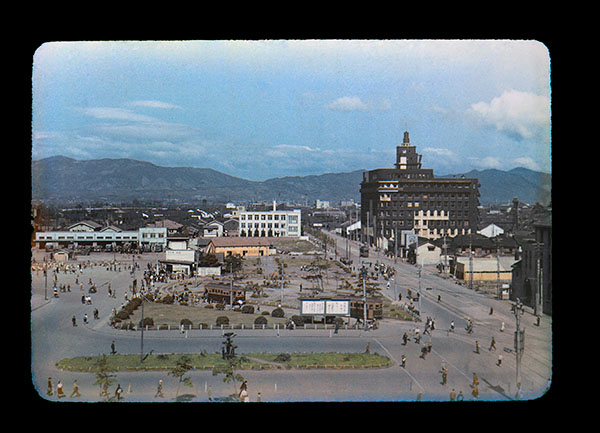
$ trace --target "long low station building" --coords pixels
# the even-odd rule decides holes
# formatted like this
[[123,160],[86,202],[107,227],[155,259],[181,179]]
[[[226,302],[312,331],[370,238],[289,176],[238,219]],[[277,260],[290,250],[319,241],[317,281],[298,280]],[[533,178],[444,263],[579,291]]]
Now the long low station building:
[[78,247],[86,246],[93,247],[100,247],[122,245],[126,243],[135,243],[139,248],[148,247],[154,251],[158,246],[162,251],[167,243],[167,227],[145,227],[129,231],[125,231],[113,226],[108,226],[104,227],[92,221],[82,221],[68,227],[62,231],[58,231],[36,232],[34,242],[37,248],[52,247],[59,248],[71,245]]

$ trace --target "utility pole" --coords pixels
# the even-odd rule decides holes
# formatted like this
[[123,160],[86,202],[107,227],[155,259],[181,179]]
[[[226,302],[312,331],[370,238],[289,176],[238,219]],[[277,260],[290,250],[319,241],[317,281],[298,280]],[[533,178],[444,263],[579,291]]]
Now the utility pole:
[[473,265],[472,244],[472,235],[470,232],[469,237],[469,264],[470,272],[469,287],[472,291],[473,287]]
[[518,297],[515,304],[512,307],[512,311],[515,315],[516,321],[516,329],[514,337],[514,345],[516,353],[516,386],[517,390],[515,396],[518,400],[521,386],[521,359],[524,349],[524,335],[525,331],[520,329],[520,318],[524,312],[524,308],[522,303]]
[[541,260],[542,258],[542,251],[543,243],[537,241],[535,244],[536,268],[536,280],[535,301],[534,312],[538,319],[542,317],[543,311],[543,277]]
[[366,331],[367,327],[367,303],[366,284],[366,280],[368,273],[363,263],[361,270],[361,272],[363,283],[363,316],[364,328]]
[[230,265],[230,307],[232,310],[233,300],[233,279],[232,266],[233,262],[231,260]]

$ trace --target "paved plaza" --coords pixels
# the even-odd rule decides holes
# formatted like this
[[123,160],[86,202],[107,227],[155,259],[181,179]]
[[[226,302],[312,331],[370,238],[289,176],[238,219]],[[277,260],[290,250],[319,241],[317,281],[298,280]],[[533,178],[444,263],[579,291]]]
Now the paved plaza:
[[[421,318],[435,318],[436,329],[416,343],[414,337],[415,327],[423,334],[425,323],[383,319],[376,330],[341,328],[337,334],[331,329],[294,329],[236,330],[237,353],[264,352],[362,352],[369,343],[370,351],[389,357],[394,363],[389,368],[334,370],[286,370],[240,371],[248,383],[250,402],[343,401],[447,401],[451,392],[462,393],[465,401],[475,400],[472,394],[473,373],[479,377],[478,400],[506,401],[516,399],[516,363],[513,341],[515,318],[511,311],[512,302],[474,291],[426,269],[421,274]],[[42,399],[57,400],[56,391],[50,397],[46,394],[48,378],[52,379],[53,387],[61,380],[66,396],[60,401],[101,401],[93,373],[61,371],[55,365],[59,360],[70,357],[109,354],[113,340],[118,353],[140,353],[140,331],[116,330],[108,324],[111,312],[121,306],[133,278],[141,276],[148,263],[155,264],[162,255],[149,253],[136,256],[93,252],[90,256],[80,256],[72,264],[97,263],[82,268],[80,272],[57,272],[58,284],[70,285],[70,290],[53,297],[53,277],[50,271],[46,280],[42,271],[32,271],[32,288],[31,315],[32,383]],[[552,379],[552,318],[544,315],[538,327],[531,309],[526,308],[520,324],[525,328],[526,342],[522,363],[520,399],[536,399],[544,394]],[[224,331],[193,329],[184,333],[174,330],[151,330],[144,333],[144,352],[163,353],[220,352]],[[116,372],[116,381],[124,391],[122,401],[153,402],[174,400],[178,381],[164,371]],[[232,385],[223,382],[222,376],[213,376],[210,370],[189,372],[193,387],[180,387],[180,400],[201,402],[225,400],[233,391]],[[392,300],[420,286],[416,267],[378,255],[373,251],[366,261],[384,263],[396,268],[395,284],[381,288],[383,295]],[[91,296],[92,305],[82,303],[81,296],[86,294],[90,277],[99,290]],[[297,287],[291,285],[285,289],[284,298],[297,297]],[[351,254],[356,266],[359,262],[357,244],[351,242]],[[424,342],[431,342],[431,350],[424,359],[420,352]],[[47,253],[33,249],[33,256],[39,264]],[[75,379],[78,383],[80,396],[70,397]],[[467,319],[474,321],[474,330],[470,335],[465,328]],[[338,254],[345,252],[345,241],[338,237]],[[163,381],[163,397],[155,396],[159,380]],[[122,266],[120,270],[105,265],[114,259]],[[108,296],[108,283],[116,293],[115,297]],[[402,337],[405,332],[413,337],[404,344]],[[131,273],[132,264],[137,262],[136,274]],[[98,309],[99,319],[93,317],[93,309]],[[455,325],[454,332],[448,332],[452,321]],[[82,320],[85,313],[89,317],[87,325]],[[403,354],[406,358],[405,367],[401,367]],[[496,348],[489,349],[493,337]],[[77,327],[72,324],[73,315],[77,321]],[[75,278],[85,289],[80,290]],[[480,347],[476,354],[476,341]],[[271,266],[267,259],[265,267]]]

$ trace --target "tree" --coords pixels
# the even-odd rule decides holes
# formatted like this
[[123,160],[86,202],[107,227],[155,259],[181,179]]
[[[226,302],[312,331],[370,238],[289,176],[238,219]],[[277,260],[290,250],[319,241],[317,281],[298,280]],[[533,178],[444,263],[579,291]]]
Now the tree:
[[186,386],[192,387],[193,385],[191,379],[188,377],[184,377],[193,367],[191,364],[191,358],[187,355],[183,355],[176,361],[176,365],[168,373],[168,375],[178,378],[178,384],[176,392],[175,399],[177,399],[180,388],[180,386],[182,383]]
[[236,382],[242,382],[245,378],[235,371],[241,366],[242,359],[235,356],[235,349],[237,346],[233,344],[233,337],[235,337],[235,333],[225,333],[226,340],[223,343],[222,357],[225,361],[226,364],[215,366],[212,371],[213,376],[216,376],[220,374],[224,374],[223,382],[228,383],[233,383],[233,395],[236,395],[237,386]]
[[107,356],[104,354],[96,361],[95,366],[97,370],[96,375],[96,380],[94,384],[100,386],[100,396],[104,396],[107,402],[109,397],[108,389],[112,383],[114,383],[116,379],[116,375],[110,373],[114,370],[108,365],[108,361]]
[[222,266],[222,273],[228,273],[232,272],[234,273],[240,271],[242,268],[242,257],[238,255],[229,255],[224,258],[224,262]]

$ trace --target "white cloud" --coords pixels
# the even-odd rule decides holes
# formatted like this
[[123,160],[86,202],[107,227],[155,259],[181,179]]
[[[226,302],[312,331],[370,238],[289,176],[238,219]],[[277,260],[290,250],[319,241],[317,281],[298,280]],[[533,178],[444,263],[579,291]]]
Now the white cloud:
[[541,170],[539,166],[532,158],[528,157],[520,157],[514,159],[513,162],[514,163],[516,167],[522,167],[537,171]]
[[327,109],[342,111],[349,111],[366,110],[368,109],[368,105],[361,101],[360,97],[348,96],[343,96],[345,97],[338,98],[326,105]]
[[544,136],[548,134],[550,122],[550,97],[512,90],[508,90],[498,97],[493,98],[490,102],[479,102],[471,105],[469,113],[485,125],[494,127],[501,132],[516,140],[529,139]]
[[150,116],[142,115],[134,112],[134,111],[127,109],[115,107],[89,107],[87,108],[80,108],[77,110],[84,114],[98,119],[107,120],[122,120],[146,122],[147,121],[156,121],[157,119]]
[[180,109],[181,107],[171,103],[154,100],[137,100],[129,103],[129,105],[141,107],[153,108],[168,109]]
[[455,153],[448,149],[443,148],[427,147],[423,148],[422,152],[425,153],[429,153],[434,155],[438,157],[447,158],[453,160],[457,160],[457,157]]
[[317,148],[311,148],[310,146],[302,145],[296,145],[281,144],[273,146],[278,149],[299,150],[309,151],[310,152],[314,151],[318,151],[321,149]]
[[485,169],[489,169],[493,168],[495,169],[499,169],[501,164],[500,159],[496,157],[492,157],[488,156],[483,158],[471,157],[467,158],[476,166]]
[[379,110],[389,110],[393,107],[391,103],[388,99],[382,98],[377,99],[367,102],[363,102],[359,97],[353,96],[345,96],[336,99],[325,106],[327,108],[331,110],[344,111],[356,111]]

